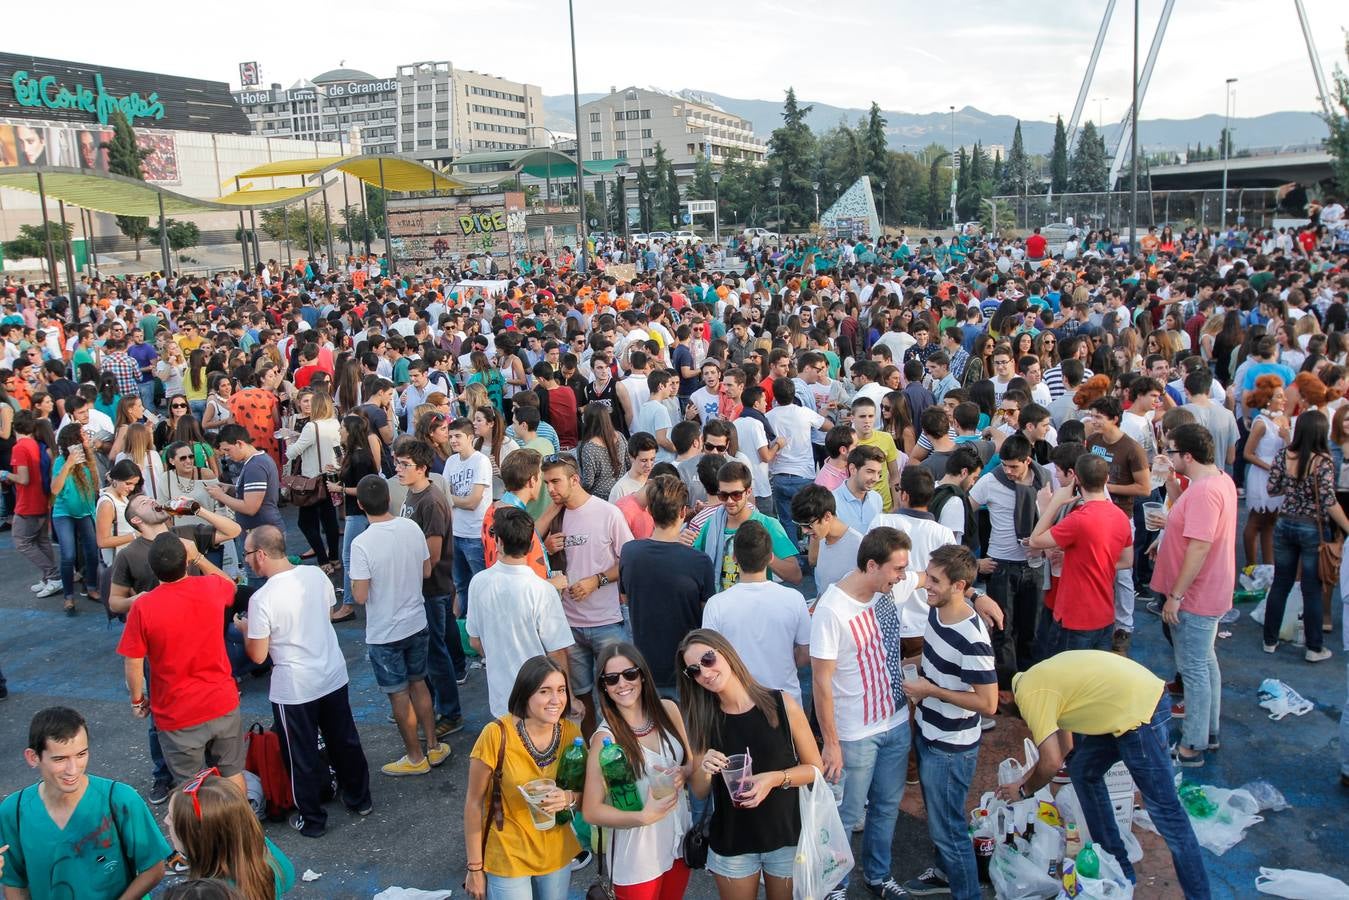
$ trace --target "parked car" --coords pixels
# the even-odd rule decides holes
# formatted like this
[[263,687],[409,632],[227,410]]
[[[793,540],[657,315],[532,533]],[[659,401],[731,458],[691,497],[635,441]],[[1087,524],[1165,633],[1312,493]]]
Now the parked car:
[[628,241],[633,246],[643,246],[649,242],[649,236],[645,233],[638,232],[630,234]]
[[648,233],[647,237],[650,242],[661,243],[667,242],[671,240],[671,235],[669,232],[659,231]]
[[775,244],[779,242],[780,238],[778,233],[759,227],[747,227],[743,230],[742,235],[746,241],[752,241],[756,236],[764,243]]
[[688,230],[680,230],[672,233],[671,240],[684,245],[698,243],[704,239],[692,231]]

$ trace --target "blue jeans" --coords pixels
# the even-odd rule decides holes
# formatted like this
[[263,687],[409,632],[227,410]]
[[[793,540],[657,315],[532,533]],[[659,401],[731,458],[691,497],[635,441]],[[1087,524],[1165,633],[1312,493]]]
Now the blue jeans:
[[799,548],[799,535],[791,510],[792,499],[806,486],[812,483],[811,480],[795,475],[780,474],[770,476],[771,489],[777,518],[782,525],[792,543]]
[[[1347,689],[1346,702],[1342,707],[1340,723],[1340,767],[1342,775],[1349,776],[1349,689]],[[1348,677],[1349,675],[1349,665],[1346,669]],[[1349,684],[1349,677],[1346,683]]]
[[[1209,745],[1218,740],[1222,688],[1221,675],[1215,648],[1219,617],[1198,615],[1181,610],[1178,625],[1172,628],[1173,654],[1176,668],[1183,678],[1186,710],[1181,729],[1181,744],[1191,750],[1206,751]],[[1319,630],[1319,616],[1315,621]]]
[[[1114,627],[1113,623],[1098,629],[1088,630],[1065,629],[1060,622],[1051,622],[1046,633],[1047,637],[1042,646],[1042,653],[1044,658],[1071,650],[1101,650],[1107,652],[1111,651]],[[1052,618],[1050,612],[1046,611],[1041,615],[1041,621]]]
[[65,599],[74,596],[74,572],[77,546],[83,558],[83,574],[86,590],[97,591],[100,554],[97,546],[95,525],[93,517],[77,517],[57,516],[52,519],[58,542],[60,555],[60,575]]
[[189,410],[199,423],[202,421],[207,404],[207,400],[189,400]]
[[1180,885],[1187,900],[1204,900],[1211,895],[1202,855],[1187,814],[1180,802],[1174,782],[1174,771],[1168,747],[1168,730],[1171,717],[1169,693],[1163,690],[1151,721],[1117,737],[1112,735],[1074,735],[1075,749],[1067,765],[1090,833],[1119,863],[1131,883],[1136,877],[1121,839],[1104,779],[1106,771],[1117,762],[1123,761],[1141,793],[1154,825],[1168,845]]
[[469,582],[474,575],[486,568],[482,539],[453,536],[453,579],[458,599],[459,615],[464,618],[467,614]]
[[350,571],[351,549],[354,540],[368,528],[369,524],[368,518],[364,515],[347,515],[341,551],[341,560],[343,568],[343,591],[342,604],[347,605],[354,605],[354,600],[351,585]]
[[[155,721],[152,715],[147,717],[148,729],[148,746],[153,772],[152,776],[155,783],[172,783],[172,776],[164,756]],[[150,674],[148,658],[143,665],[145,690],[144,694],[147,698],[149,694]]]
[[[1300,568],[1304,613],[1306,650],[1317,651],[1323,648],[1322,615],[1322,589],[1318,564],[1318,551],[1321,535],[1314,519],[1279,517],[1274,529],[1274,579],[1268,595],[1263,632],[1264,644],[1276,644],[1284,615],[1287,598]],[[1189,688],[1187,684],[1187,717]]]
[[977,900],[981,897],[976,862],[966,823],[965,808],[969,788],[976,768],[979,748],[978,744],[957,752],[941,748],[919,737],[919,772],[927,813],[929,834],[935,846],[940,865],[947,878],[953,900]]
[[437,716],[444,716],[452,719],[461,716],[461,708],[456,679],[456,672],[448,642],[459,644],[458,624],[450,613],[451,595],[423,597],[428,622],[429,638],[427,652],[427,678]]
[[155,379],[147,381],[138,382],[138,392],[146,409],[153,411],[157,409],[155,402]]
[[911,742],[911,724],[907,719],[888,731],[855,741],[840,741],[845,772],[844,793],[840,814],[845,828],[852,829],[865,818],[861,860],[863,876],[868,883],[881,882],[891,877],[891,847],[904,788]]
[[486,873],[486,897],[490,900],[567,900],[571,873],[570,866],[563,866],[560,870],[544,875],[509,878]]
[[609,645],[622,642],[631,642],[631,632],[621,622],[606,625],[570,628],[574,638],[574,644],[568,648],[570,688],[572,695],[579,698],[589,694],[596,688],[596,662],[599,654]]

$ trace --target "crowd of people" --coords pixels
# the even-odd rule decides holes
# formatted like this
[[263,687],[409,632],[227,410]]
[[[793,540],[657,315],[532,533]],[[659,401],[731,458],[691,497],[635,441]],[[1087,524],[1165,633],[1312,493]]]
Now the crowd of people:
[[[75,882],[137,897],[171,870],[191,876],[191,896],[280,897],[295,875],[248,805],[239,680],[263,673],[294,800],[289,825],[308,838],[326,833],[331,801],[368,816],[379,796],[354,718],[338,628],[355,621],[403,748],[379,773],[424,778],[454,756],[448,737],[486,717],[471,749],[464,799],[465,887],[471,897],[557,899],[598,848],[620,900],[682,897],[690,876],[689,835],[700,836],[722,900],[789,897],[801,825],[797,795],[822,771],[859,846],[860,885],[877,897],[980,894],[966,815],[983,732],[1019,716],[1040,748],[1040,764],[999,793],[1024,798],[1062,773],[1075,784],[1090,831],[1133,878],[1102,779],[1123,758],[1171,852],[1186,897],[1209,897],[1207,877],[1169,772],[1202,765],[1220,746],[1222,679],[1214,638],[1232,604],[1237,561],[1273,566],[1262,649],[1278,654],[1287,597],[1300,581],[1307,663],[1323,662],[1336,574],[1321,551],[1348,532],[1349,256],[1332,242],[1344,209],[1332,201],[1317,212],[1323,241],[1266,242],[1261,234],[1148,234],[1138,253],[1091,234],[1053,254],[1038,231],[1023,240],[887,238],[741,245],[742,269],[712,270],[706,248],[647,245],[636,281],[605,273],[603,244],[585,272],[570,253],[510,267],[494,259],[469,288],[451,271],[393,274],[385,260],[315,261],[207,277],[84,279],[69,296],[10,277],[0,296],[0,474],[4,527],[36,574],[35,604],[124,619],[118,645],[132,713],[149,724],[149,794],[86,773],[92,733],[78,711],[54,706],[33,718],[25,757],[41,780],[0,804],[3,884],[42,899]],[[906,788],[921,790],[937,865],[900,884],[890,854]],[[606,788],[608,746],[622,747],[644,802],[635,811]],[[1131,659],[1135,633],[1171,643],[1175,665],[1158,677]],[[485,667],[487,710],[465,709],[459,693],[476,655]],[[576,742],[586,750],[585,777],[564,784],[558,767]],[[726,773],[747,755],[754,767],[731,791]],[[166,839],[149,808],[168,802]],[[288,538],[289,506],[305,547]]]

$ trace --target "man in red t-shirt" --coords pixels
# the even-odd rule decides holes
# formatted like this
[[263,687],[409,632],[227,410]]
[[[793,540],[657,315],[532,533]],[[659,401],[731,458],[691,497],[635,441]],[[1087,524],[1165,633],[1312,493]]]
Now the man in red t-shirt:
[[1047,240],[1040,234],[1040,228],[1034,228],[1033,234],[1026,239],[1025,247],[1027,258],[1033,261],[1038,261],[1044,259],[1047,248]]
[[[1130,519],[1111,500],[1106,490],[1110,466],[1104,458],[1084,451],[1070,472],[1065,472],[1066,483],[1053,493],[1029,540],[1031,549],[1063,551],[1061,573],[1055,581],[1054,628],[1044,652],[1052,654],[1068,650],[1091,649],[1111,651],[1115,617],[1114,588],[1117,569],[1129,569],[1133,563],[1133,541]],[[1059,521],[1061,511],[1080,501],[1079,505]]]
[[[122,655],[133,713],[140,719],[153,712],[168,769],[180,785],[204,769],[209,756],[223,775],[244,791],[243,769],[245,752],[238,693],[224,643],[224,616],[235,600],[235,584],[201,554],[195,545],[171,533],[157,535],[149,550],[150,568],[161,584],[134,599],[117,651]],[[145,694],[144,664],[148,658],[152,690],[148,699]],[[206,574],[187,576],[189,565]]]
[[[15,493],[12,527],[15,549],[40,570],[41,580],[32,588],[41,599],[62,591],[56,557],[52,549],[49,495],[43,483],[40,448],[33,436],[36,422],[35,414],[30,410],[22,410],[14,415],[12,427],[18,437],[11,451],[10,470],[0,473],[0,482],[12,483]],[[72,606],[66,609],[72,614]]]

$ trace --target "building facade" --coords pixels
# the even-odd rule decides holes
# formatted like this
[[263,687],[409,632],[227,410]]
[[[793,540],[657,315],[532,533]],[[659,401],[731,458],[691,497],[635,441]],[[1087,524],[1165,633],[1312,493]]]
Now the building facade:
[[287,90],[274,83],[270,89],[243,89],[234,94],[257,135],[346,143],[353,129],[359,133],[360,152],[410,155],[426,161],[447,160],[473,151],[519,149],[544,143],[545,136],[536,134],[543,117],[541,88],[453,66],[449,61],[427,61],[400,65],[392,78],[379,78],[361,70],[338,68],[298,82]]
[[656,145],[660,144],[676,169],[691,169],[702,156],[715,164],[737,159],[760,164],[768,153],[765,143],[755,136],[751,122],[722,109],[709,99],[691,92],[673,93],[651,88],[628,87],[581,106],[582,145],[589,160],[626,159],[635,166],[654,157]]

